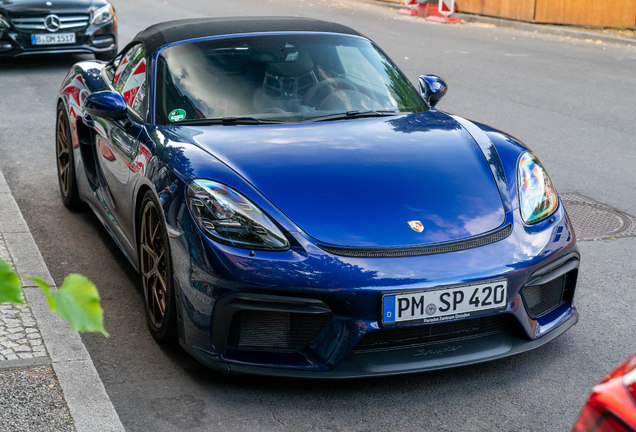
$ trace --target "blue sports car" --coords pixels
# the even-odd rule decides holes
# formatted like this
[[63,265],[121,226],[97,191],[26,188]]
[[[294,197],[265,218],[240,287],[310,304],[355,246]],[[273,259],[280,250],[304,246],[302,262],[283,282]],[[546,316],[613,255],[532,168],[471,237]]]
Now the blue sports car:
[[452,367],[502,358],[541,346],[568,330],[579,318],[573,302],[580,257],[571,223],[543,165],[523,143],[501,131],[434,109],[448,87],[435,75],[421,75],[417,90],[378,46],[355,30],[338,24],[302,18],[207,18],[159,23],[141,32],[111,62],[87,61],[76,64],[62,83],[57,106],[56,156],[62,200],[67,207],[88,203],[139,274],[150,332],[160,342],[176,340],[194,357],[217,371],[299,377],[342,378],[399,374]]

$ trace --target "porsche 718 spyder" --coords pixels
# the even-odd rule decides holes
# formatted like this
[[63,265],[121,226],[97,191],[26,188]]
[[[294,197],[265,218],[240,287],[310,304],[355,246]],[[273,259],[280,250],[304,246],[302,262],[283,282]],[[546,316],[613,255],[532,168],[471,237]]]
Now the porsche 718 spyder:
[[434,109],[448,87],[436,75],[421,75],[417,89],[374,42],[344,25],[302,18],[207,18],[159,23],[141,32],[111,62],[86,61],[76,64],[65,79],[58,97],[56,152],[61,196],[67,207],[87,203],[139,273],[149,329],[158,341],[177,340],[195,358],[218,371],[288,376],[345,378],[408,373],[471,364],[509,356],[543,345],[566,331],[579,319],[573,300],[580,257],[571,223],[542,163],[522,142],[496,129]]

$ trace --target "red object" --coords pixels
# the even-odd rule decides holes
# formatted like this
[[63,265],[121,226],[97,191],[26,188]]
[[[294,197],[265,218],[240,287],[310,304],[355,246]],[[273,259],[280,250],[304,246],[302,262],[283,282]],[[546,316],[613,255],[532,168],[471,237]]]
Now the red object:
[[438,10],[438,6],[436,5],[432,5],[427,3],[425,4],[419,4],[418,7],[418,16],[425,18],[429,16],[435,16],[442,17],[444,16],[440,14]]
[[405,8],[402,8],[398,10],[398,13],[411,16],[415,16],[418,15],[418,10]]
[[572,432],[636,432],[636,354],[607,375],[600,383],[595,386],[574,427]]
[[462,22],[460,19],[451,17],[435,16],[429,16],[424,19],[430,21],[443,23],[456,24],[461,24]]
[[[425,4],[418,4],[418,16],[422,17],[430,21],[445,23],[461,24],[461,20],[456,18],[449,17],[447,18],[442,15],[439,11],[437,5]],[[455,10],[453,12],[457,11],[455,6],[454,8]]]
[[[411,16],[418,16],[426,19],[430,21],[445,23],[460,24],[463,22],[459,19],[450,17],[445,17],[440,13],[438,9],[438,5],[432,5],[427,3],[425,4],[418,4],[418,9],[402,8],[398,10],[398,13]],[[453,13],[457,10],[455,5]]]

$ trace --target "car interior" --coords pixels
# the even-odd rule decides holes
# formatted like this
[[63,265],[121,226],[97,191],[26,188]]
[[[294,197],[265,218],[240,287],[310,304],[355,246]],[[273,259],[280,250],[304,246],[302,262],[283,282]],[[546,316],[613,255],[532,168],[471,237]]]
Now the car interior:
[[383,72],[370,62],[357,47],[322,43],[302,43],[282,37],[239,39],[221,46],[216,42],[183,44],[164,50],[158,60],[157,118],[165,124],[170,124],[168,114],[177,109],[186,111],[185,119],[205,119],[246,116],[294,121],[299,117],[305,118],[330,112],[345,112],[353,110],[399,110],[389,91]]

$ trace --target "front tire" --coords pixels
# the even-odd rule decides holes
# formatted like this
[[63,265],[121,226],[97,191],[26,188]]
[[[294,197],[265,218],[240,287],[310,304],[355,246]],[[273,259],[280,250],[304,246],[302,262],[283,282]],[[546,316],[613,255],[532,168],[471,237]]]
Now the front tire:
[[62,199],[65,206],[69,208],[76,208],[80,206],[81,202],[78,191],[76,179],[76,174],[74,161],[73,146],[69,120],[64,105],[60,102],[58,106],[56,128],[56,157],[59,186]]
[[167,232],[160,205],[152,191],[147,191],[142,202],[139,224],[138,248],[139,252],[140,280],[143,291],[145,308],[148,325],[152,335],[158,342],[171,343],[177,340],[177,319],[171,257]]

